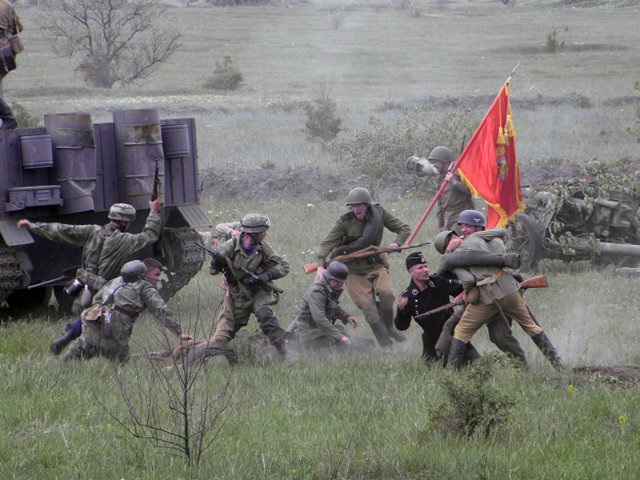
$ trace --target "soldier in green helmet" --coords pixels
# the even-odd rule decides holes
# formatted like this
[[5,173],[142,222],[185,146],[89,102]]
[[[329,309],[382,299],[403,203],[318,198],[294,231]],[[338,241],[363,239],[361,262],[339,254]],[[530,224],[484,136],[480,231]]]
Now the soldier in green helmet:
[[437,146],[431,150],[426,160],[415,157],[408,158],[406,166],[407,170],[415,173],[419,176],[432,176],[437,177],[440,184],[445,180],[447,184],[438,200],[438,208],[436,213],[438,221],[438,231],[456,229],[459,215],[462,211],[475,208],[471,191],[461,180],[457,172],[451,173],[450,169],[453,161],[453,157],[450,149],[444,146]]
[[[161,205],[159,200],[149,201],[150,211],[143,231],[136,234],[126,232],[131,222],[135,220],[136,211],[133,206],[123,203],[117,203],[111,206],[108,215],[109,223],[103,226],[97,225],[72,225],[57,223],[31,222],[26,219],[19,220],[16,226],[28,228],[31,233],[55,242],[83,247],[81,265],[76,274],[75,284],[80,286],[75,294],[72,312],[77,315],[90,304],[92,295],[102,288],[107,281],[117,277],[123,265],[129,260],[134,252],[158,241],[161,229],[160,209]],[[51,344],[50,349],[54,355],[59,355],[66,346],[81,334],[81,320],[77,320],[67,325],[65,334]],[[87,291],[89,295],[80,295]],[[84,297],[82,306],[80,301]]]
[[[410,227],[373,201],[369,191],[361,187],[356,187],[348,193],[346,201],[348,211],[340,216],[325,238],[320,243],[316,250],[318,267],[316,281],[321,280],[325,267],[333,256],[355,252],[373,245],[377,246],[381,244],[385,228],[396,234],[395,238],[387,247],[396,248],[404,243],[411,233]],[[389,267],[384,255],[375,255],[348,261],[349,273],[346,282],[346,289],[356,306],[363,312],[365,319],[370,326],[380,346],[387,347],[392,345],[392,339],[400,342],[407,339],[402,333],[398,332],[393,323],[395,298],[391,279],[388,271]]]
[[230,297],[229,302],[225,301],[216,323],[214,333],[207,345],[192,355],[192,359],[201,359],[211,356],[230,352],[228,344],[242,327],[246,326],[251,315],[255,315],[261,330],[283,358],[286,356],[285,333],[271,307],[277,304],[279,299],[278,293],[268,285],[271,281],[286,276],[290,270],[289,263],[264,240],[271,225],[270,219],[265,215],[258,213],[251,213],[244,216],[241,222],[239,235],[224,242],[214,254],[210,266],[210,274],[215,275],[223,272]]

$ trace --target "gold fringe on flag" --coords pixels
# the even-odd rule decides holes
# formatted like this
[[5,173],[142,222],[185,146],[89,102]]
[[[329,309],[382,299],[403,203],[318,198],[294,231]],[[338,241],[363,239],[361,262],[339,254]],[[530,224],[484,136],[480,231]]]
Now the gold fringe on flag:
[[512,116],[508,114],[506,117],[505,128],[505,132],[509,138],[515,138],[515,132],[513,124],[511,117]]
[[499,127],[498,137],[496,143],[498,145],[508,145],[508,141],[504,134],[502,126]]

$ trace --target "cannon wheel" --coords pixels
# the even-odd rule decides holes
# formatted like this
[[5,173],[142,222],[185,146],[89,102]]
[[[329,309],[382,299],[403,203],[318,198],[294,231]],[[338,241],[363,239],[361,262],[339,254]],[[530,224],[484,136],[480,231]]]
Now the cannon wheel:
[[506,228],[509,234],[506,245],[507,250],[521,254],[521,265],[520,269],[525,271],[534,269],[542,257],[543,248],[541,234],[536,224],[532,218],[525,214],[518,214],[514,220],[508,224]]

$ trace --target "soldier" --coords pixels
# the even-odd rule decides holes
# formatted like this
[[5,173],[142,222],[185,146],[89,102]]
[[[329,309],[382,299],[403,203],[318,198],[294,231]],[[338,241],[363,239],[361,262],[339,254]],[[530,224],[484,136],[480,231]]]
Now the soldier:
[[[501,315],[506,322],[507,317],[516,320],[555,368],[559,368],[563,366],[556,350],[540,326],[533,319],[527,306],[519,292],[519,285],[508,270],[493,266],[482,266],[470,261],[466,268],[452,268],[453,272],[463,284],[467,306],[455,330],[447,362],[454,367],[460,367],[471,338],[480,327],[496,315]],[[505,250],[503,240],[506,236],[506,230],[499,228],[485,230],[486,221],[483,213],[473,210],[467,210],[460,213],[459,222],[462,236],[458,237],[454,232],[441,232],[436,238],[435,246],[440,253],[461,252],[482,252],[503,254]]]
[[7,0],[0,0],[0,118],[2,122],[0,129],[5,130],[18,128],[18,124],[12,111],[3,98],[1,82],[3,77],[16,66],[14,56],[21,52],[23,49],[22,43],[17,36],[23,29],[21,22],[12,4]]
[[[450,298],[455,297],[463,292],[461,284],[455,280],[447,279],[436,274],[431,275],[425,258],[421,252],[413,252],[407,256],[405,263],[407,270],[411,278],[410,284],[400,295],[396,301],[397,308],[394,323],[399,330],[403,331],[408,329],[413,317],[423,330],[422,336],[423,348],[422,358],[426,361],[436,361],[445,362],[447,357],[439,354],[436,350],[436,344],[442,333],[443,327],[448,318],[454,313],[452,308],[441,311],[423,319],[416,319],[419,315],[434,309],[451,303]],[[473,346],[469,344],[465,360],[471,362],[480,356]]]
[[332,261],[324,271],[321,279],[315,282],[305,293],[299,305],[295,318],[287,331],[294,333],[298,341],[303,347],[311,349],[340,345],[351,346],[352,341],[341,325],[336,325],[336,320],[341,320],[344,325],[349,324],[355,328],[357,324],[356,319],[342,308],[339,303],[339,299],[350,270],[344,263],[337,261]]
[[407,170],[414,171],[420,176],[430,175],[438,177],[440,185],[446,179],[447,185],[438,199],[437,219],[439,231],[456,229],[459,215],[462,211],[475,208],[473,198],[470,190],[460,179],[458,173],[449,173],[453,160],[452,153],[447,147],[438,146],[433,148],[427,159],[428,163],[416,157],[412,157],[407,160]]
[[134,323],[139,314],[148,308],[157,321],[177,335],[180,341],[192,340],[191,336],[183,333],[178,322],[161,297],[156,288],[161,272],[162,265],[153,259],[146,259],[144,263],[138,260],[127,262],[121,269],[120,276],[107,282],[94,297],[96,304],[83,312],[82,335],[70,348],[64,357],[64,361],[73,360],[89,359],[99,356],[123,362],[129,358],[129,341]]
[[[346,201],[349,211],[341,216],[317,248],[317,268],[316,282],[322,278],[327,257],[354,252],[373,245],[380,246],[385,228],[397,234],[396,239],[387,246],[391,248],[397,248],[410,236],[410,227],[391,214],[380,205],[373,202],[370,194],[365,188],[357,187],[349,192]],[[400,342],[407,340],[405,336],[397,330],[393,324],[394,295],[386,258],[380,254],[348,261],[349,273],[346,283],[347,290],[355,305],[362,311],[380,346],[387,347],[392,345],[391,337]]]
[[[107,281],[116,277],[124,263],[128,261],[133,253],[157,241],[161,230],[160,209],[160,201],[156,200],[149,202],[150,210],[143,232],[136,234],[126,233],[130,223],[134,221],[136,212],[133,206],[122,203],[112,205],[108,214],[109,223],[103,226],[95,225],[69,225],[58,223],[33,223],[26,219],[22,219],[17,222],[17,227],[26,227],[34,234],[56,242],[83,247],[81,267],[77,270],[75,284],[81,287],[76,293],[72,313],[77,314],[91,303],[91,299],[85,296],[84,305],[80,304],[82,287],[91,294],[96,293]],[[78,319],[67,326],[65,335],[54,341],[50,347],[52,353],[57,356],[72,341],[80,336],[82,322]]]
[[[260,328],[283,358],[286,356],[285,332],[281,327],[271,307],[278,302],[279,297],[271,281],[283,277],[289,273],[290,267],[287,261],[277,253],[264,239],[271,224],[267,216],[257,213],[250,213],[241,220],[240,235],[223,243],[215,253],[210,265],[210,273],[214,275],[224,272],[226,284],[229,286],[230,298],[229,306],[223,307],[218,317],[213,335],[206,351],[199,352],[198,359],[211,355],[215,355],[229,351],[228,344],[242,327],[246,326],[252,313],[256,316]],[[234,264],[239,265],[241,269],[236,268]]]

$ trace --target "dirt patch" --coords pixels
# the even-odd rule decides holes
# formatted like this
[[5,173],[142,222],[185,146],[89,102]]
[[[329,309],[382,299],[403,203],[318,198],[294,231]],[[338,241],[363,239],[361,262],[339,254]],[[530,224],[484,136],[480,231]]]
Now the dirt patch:
[[575,368],[573,371],[588,378],[590,381],[626,387],[635,387],[640,386],[640,366],[607,366],[603,367],[583,367]]

